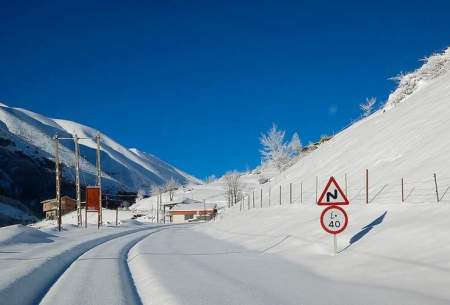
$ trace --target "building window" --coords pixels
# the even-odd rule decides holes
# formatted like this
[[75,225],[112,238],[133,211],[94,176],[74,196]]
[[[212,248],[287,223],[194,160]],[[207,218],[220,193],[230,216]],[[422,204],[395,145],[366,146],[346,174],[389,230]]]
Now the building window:
[[191,214],[187,215],[184,215],[184,220],[187,220],[185,221],[193,219],[194,216]]

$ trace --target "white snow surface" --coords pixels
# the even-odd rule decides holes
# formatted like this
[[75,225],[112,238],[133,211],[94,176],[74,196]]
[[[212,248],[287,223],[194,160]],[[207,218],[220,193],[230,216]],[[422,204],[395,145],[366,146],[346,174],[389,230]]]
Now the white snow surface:
[[[53,137],[57,135],[63,138],[71,138],[75,133],[80,137],[94,138],[98,133],[101,137],[102,165],[102,176],[104,180],[104,188],[110,188],[134,191],[141,189],[149,189],[152,184],[162,184],[172,177],[181,183],[201,183],[198,179],[157,158],[153,155],[127,149],[96,129],[71,121],[56,119],[52,119],[28,110],[0,105],[0,120],[3,124],[2,127],[7,129],[19,149],[29,155],[35,157],[39,156],[54,159],[54,144]],[[80,139],[82,180],[86,184],[92,184],[95,180],[95,155],[96,143],[90,139]],[[60,160],[65,164],[64,178],[69,181],[74,180],[74,143],[70,140],[61,140]]]

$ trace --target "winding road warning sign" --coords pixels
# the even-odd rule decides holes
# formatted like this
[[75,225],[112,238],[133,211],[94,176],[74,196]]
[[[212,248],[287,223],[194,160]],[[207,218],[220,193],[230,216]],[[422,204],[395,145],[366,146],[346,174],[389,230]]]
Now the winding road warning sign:
[[338,184],[334,177],[330,177],[330,178],[324,190],[319,198],[317,205],[348,205],[349,201],[344,193]]

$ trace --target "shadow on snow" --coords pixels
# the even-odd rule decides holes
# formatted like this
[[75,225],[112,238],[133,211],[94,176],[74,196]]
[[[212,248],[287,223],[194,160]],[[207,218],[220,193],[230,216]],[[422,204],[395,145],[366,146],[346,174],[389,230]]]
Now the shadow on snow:
[[350,238],[349,245],[348,245],[343,249],[338,252],[343,252],[355,243],[357,242],[365,236],[376,226],[382,223],[387,213],[387,211],[386,210],[383,214],[364,227],[357,233]]

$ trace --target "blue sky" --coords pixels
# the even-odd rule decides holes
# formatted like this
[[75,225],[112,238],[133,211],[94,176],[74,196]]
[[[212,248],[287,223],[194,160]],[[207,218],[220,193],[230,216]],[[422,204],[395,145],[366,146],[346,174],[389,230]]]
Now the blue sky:
[[450,5],[448,1],[301,1],[135,1],[0,1],[0,100],[11,106],[26,108],[51,117],[70,119],[99,129],[126,146],[150,152],[201,178],[212,174],[219,175],[230,169],[252,168],[260,163],[258,136],[275,122],[290,135],[297,130],[304,144],[340,129],[359,116],[358,104],[373,95],[383,102],[395,85],[389,78],[401,72],[416,69],[420,64],[419,59],[450,45]]

